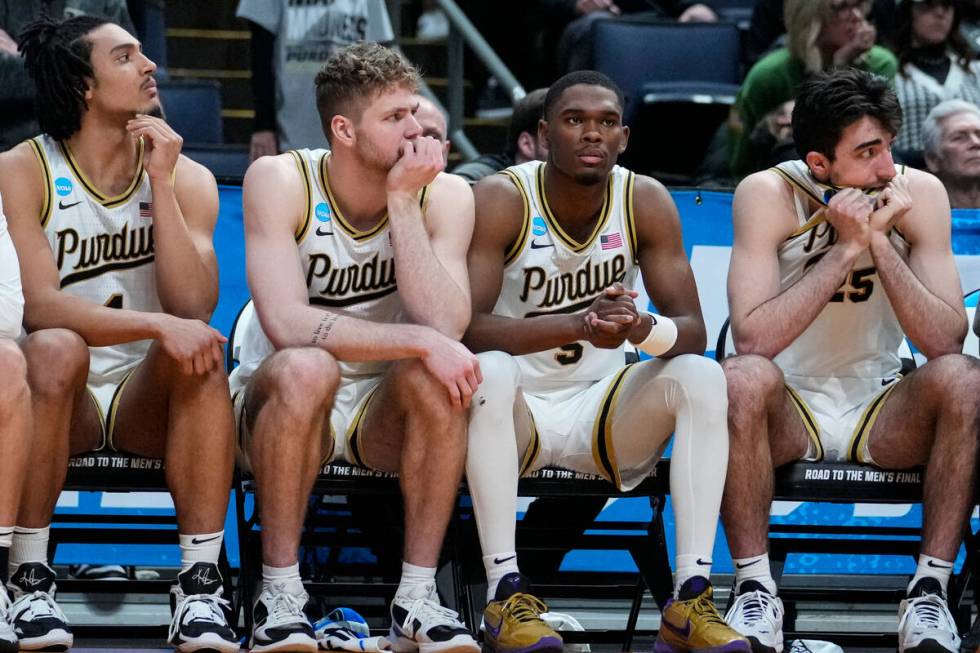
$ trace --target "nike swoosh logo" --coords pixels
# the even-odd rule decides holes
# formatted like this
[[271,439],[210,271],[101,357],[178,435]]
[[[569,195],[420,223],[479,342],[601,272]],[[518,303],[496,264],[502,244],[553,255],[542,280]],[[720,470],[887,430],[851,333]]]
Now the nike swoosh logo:
[[543,248],[554,247],[553,243],[539,245],[532,241],[531,246],[532,249],[538,249]]
[[894,378],[889,378],[891,379],[884,379],[880,382],[882,386],[887,386],[895,380]]
[[714,563],[711,560],[705,561],[699,558],[696,562],[697,565],[702,566],[710,566]]
[[736,568],[739,569],[743,569],[758,563],[761,560],[755,560],[755,561],[748,563],[744,564],[740,564],[736,563]]
[[503,622],[501,620],[501,623],[495,626],[491,624],[487,624],[487,628],[489,632],[492,636],[496,638],[500,634],[501,628]]
[[324,231],[319,226],[316,230],[316,235],[320,236],[333,235],[333,231]]
[[215,536],[208,538],[204,539],[192,538],[192,544],[201,544],[213,541],[218,539],[222,536],[221,535]]
[[927,564],[929,567],[941,569],[950,569],[952,568],[951,564],[950,566],[944,565],[935,564],[932,560],[929,560]]
[[683,638],[687,638],[691,632],[691,623],[688,619],[685,626],[683,629],[673,624],[667,619],[662,619],[662,623],[668,627],[672,631],[676,634]]
[[77,201],[73,203],[67,204],[63,201],[59,201],[59,205],[58,206],[60,210],[64,210],[75,206],[81,203],[81,201]]
[[513,559],[516,558],[516,554],[505,558],[494,558],[494,564],[501,564],[508,561]]

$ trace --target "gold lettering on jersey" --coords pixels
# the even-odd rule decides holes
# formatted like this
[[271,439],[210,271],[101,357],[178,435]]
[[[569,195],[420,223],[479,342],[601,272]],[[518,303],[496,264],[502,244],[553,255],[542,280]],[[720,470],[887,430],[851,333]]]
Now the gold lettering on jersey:
[[130,230],[129,225],[124,225],[120,231],[114,234],[104,233],[82,238],[74,228],[67,228],[56,232],[57,246],[57,266],[59,270],[64,270],[68,264],[73,271],[87,270],[109,262],[140,260],[154,254],[153,227],[149,225]]
[[548,272],[542,267],[535,266],[524,269],[524,284],[520,300],[525,303],[532,292],[543,290],[541,298],[536,304],[540,309],[558,306],[568,302],[594,297],[615,282],[620,282],[625,278],[626,260],[621,253],[614,257],[595,264],[590,258],[584,265],[574,272],[559,273],[548,277]]
[[[378,254],[363,264],[354,264],[344,267],[335,267],[327,254],[310,254],[307,275],[307,288],[324,296],[341,297],[350,294],[383,289],[396,285],[395,262],[393,258],[379,261]],[[314,282],[319,280],[325,282],[318,288],[314,288]]]
[[809,230],[807,241],[803,248],[803,252],[808,254],[816,249],[825,249],[835,244],[839,238],[836,229],[828,222],[817,224],[814,228]]

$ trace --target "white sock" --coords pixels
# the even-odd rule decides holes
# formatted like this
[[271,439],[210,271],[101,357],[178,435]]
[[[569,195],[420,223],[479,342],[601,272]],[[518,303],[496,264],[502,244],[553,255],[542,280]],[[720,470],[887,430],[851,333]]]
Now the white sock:
[[520,467],[515,426],[512,417],[521,374],[515,360],[502,352],[489,352],[478,355],[483,381],[471,402],[466,465],[466,477],[475,517],[488,580],[488,596],[492,598],[497,582],[507,571],[517,571],[515,557],[513,569],[505,567],[498,576],[488,552],[507,552],[497,555],[498,559],[512,555],[516,548],[517,491]]
[[682,555],[677,555],[675,559],[674,588],[676,594],[684,583],[692,577],[699,576],[710,579],[712,560],[711,555],[699,555],[686,554]]
[[921,553],[918,558],[918,564],[914,575],[907,588],[907,592],[911,590],[916,583],[922,578],[929,577],[936,579],[940,584],[944,593],[947,591],[947,585],[953,569],[954,563],[930,556]]
[[8,565],[8,573],[12,577],[17,568],[21,564],[29,562],[41,562],[47,565],[48,544],[50,532],[50,526],[39,529],[16,526],[14,529]]
[[499,582],[507,573],[519,572],[517,561],[517,555],[515,550],[483,556],[483,562],[485,567],[487,579],[487,603],[493,600]]
[[396,595],[411,595],[413,590],[423,585],[430,584],[434,586],[435,582],[436,568],[422,567],[407,562],[403,562],[402,567],[402,572],[399,585],[396,591]]
[[302,580],[299,569],[299,562],[285,567],[274,567],[262,564],[262,576],[263,584],[266,585],[276,582],[284,584],[291,593],[299,593],[303,589],[302,584]]
[[740,592],[742,583],[749,580],[759,582],[771,594],[775,596],[777,592],[776,584],[771,575],[769,558],[767,553],[747,558],[739,558],[733,559],[735,567],[735,579],[736,593]]
[[217,564],[220,556],[224,530],[213,533],[188,535],[179,533],[179,541],[181,553],[181,572],[185,571],[198,562],[204,562]]

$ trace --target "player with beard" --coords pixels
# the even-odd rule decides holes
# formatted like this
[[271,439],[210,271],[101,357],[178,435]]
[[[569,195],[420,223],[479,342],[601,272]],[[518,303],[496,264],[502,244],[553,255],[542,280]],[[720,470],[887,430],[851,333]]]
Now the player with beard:
[[[883,78],[848,68],[815,76],[801,87],[792,116],[797,151],[802,158],[747,177],[736,189],[733,208],[734,240],[728,283],[732,333],[738,355],[724,362],[729,394],[730,459],[722,515],[735,566],[736,595],[727,615],[729,623],[749,638],[755,651],[769,653],[783,651],[783,610],[769,566],[766,534],[773,495],[773,468],[797,460],[849,461],[895,470],[925,465],[922,542],[917,567],[899,611],[898,649],[904,652],[957,652],[961,641],[947,604],[946,588],[974,502],[980,384],[980,362],[961,353],[967,322],[951,245],[951,220],[947,193],[932,174],[894,165],[890,149],[903,117],[894,92]],[[898,350],[905,336],[929,361],[903,378]]]
[[[547,91],[538,136],[548,149],[548,159],[514,166],[480,181],[475,190],[477,219],[468,259],[475,316],[463,342],[477,352],[485,379],[471,405],[467,472],[488,580],[488,604],[484,613],[489,646],[497,652],[561,651],[562,640],[540,617],[547,607],[528,591],[528,578],[519,571],[515,549],[515,516],[519,475],[551,465],[601,475],[626,492],[648,477],[674,433],[670,481],[676,524],[675,598],[665,607],[655,650],[659,653],[749,651],[749,643],[724,623],[713,604],[709,576],[728,448],[725,382],[721,367],[703,356],[706,334],[693,274],[682,243],[679,217],[670,195],[660,183],[616,165],[627,144],[629,129],[622,124],[623,94],[611,79],[594,71],[580,71],[559,79]],[[659,315],[637,309],[631,288],[640,272]],[[625,366],[626,340],[656,358]]]
[[397,53],[374,43],[360,43],[338,51],[327,60],[315,80],[317,105],[331,150],[299,150],[257,160],[248,171],[243,185],[248,279],[255,304],[255,317],[242,324],[241,364],[231,377],[243,459],[255,474],[262,527],[263,581],[253,604],[252,651],[316,651],[317,645],[303,608],[308,600],[299,575],[297,553],[307,500],[322,462],[337,460],[399,474],[405,509],[405,541],[401,580],[390,609],[392,620],[390,639],[397,651],[480,651],[476,641],[455,614],[440,605],[435,589],[435,570],[464,466],[466,409],[481,379],[477,358],[458,342],[470,319],[469,285],[465,258],[473,223],[473,196],[464,180],[444,173],[443,144],[423,134],[416,117],[418,72]]
[[165,459],[167,481],[176,506],[182,567],[171,594],[175,609],[169,640],[182,651],[210,650],[238,651],[238,640],[227,621],[218,567],[234,457],[233,421],[221,349],[224,338],[207,324],[218,297],[218,273],[212,238],[219,204],[215,179],[205,168],[180,155],[182,140],[159,116],[160,104],[154,80],[155,64],[142,54],[139,42],[119,26],[90,16],[57,23],[45,18],[27,26],[18,43],[37,88],[37,112],[43,133],[0,156],[0,181],[11,234],[22,264],[27,336],[21,343],[28,367],[34,419],[29,485],[23,494],[9,560],[13,626],[23,649],[63,649],[72,645],[72,633],[55,601],[55,575],[47,561],[49,527],[71,455],[105,447]]

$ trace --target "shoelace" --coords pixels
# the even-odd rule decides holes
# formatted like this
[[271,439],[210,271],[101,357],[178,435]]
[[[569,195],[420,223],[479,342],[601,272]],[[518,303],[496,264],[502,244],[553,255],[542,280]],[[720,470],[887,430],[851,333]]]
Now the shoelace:
[[16,600],[12,606],[11,611],[16,613],[21,605],[27,604],[28,620],[46,617],[54,617],[63,622],[67,621],[65,616],[50,594],[41,591],[37,591],[32,593],[23,595]]
[[523,623],[533,621],[539,621],[541,613],[547,612],[548,608],[546,604],[538,598],[528,594],[520,593],[516,593],[507,599],[503,607],[503,612],[509,612],[516,621]]
[[283,623],[281,622],[293,623],[298,620],[307,621],[303,608],[305,603],[305,599],[283,590],[272,593],[272,604],[268,621],[275,623]]
[[456,612],[441,605],[436,601],[428,598],[420,598],[413,601],[401,626],[402,631],[414,633],[413,623],[417,617],[423,625],[428,621],[432,619],[447,621],[453,626],[463,627]]
[[933,594],[925,594],[925,595],[908,600],[908,606],[903,618],[900,627],[904,627],[905,622],[911,618],[914,622],[913,628],[922,627],[933,629],[938,629],[955,632],[955,628],[948,613],[945,600],[939,595]]
[[772,597],[766,593],[757,590],[740,596],[739,600],[741,604],[741,614],[743,623],[756,623],[768,616],[774,621],[776,612],[775,603]]
[[228,626],[222,608],[230,609],[230,602],[215,594],[194,594],[185,596],[175,605],[175,614],[179,617],[172,620],[169,631],[168,640],[172,640],[189,614],[190,621],[201,620]]
[[718,612],[713,600],[706,594],[701,594],[695,602],[696,612],[703,617],[704,621],[710,624],[727,625]]

